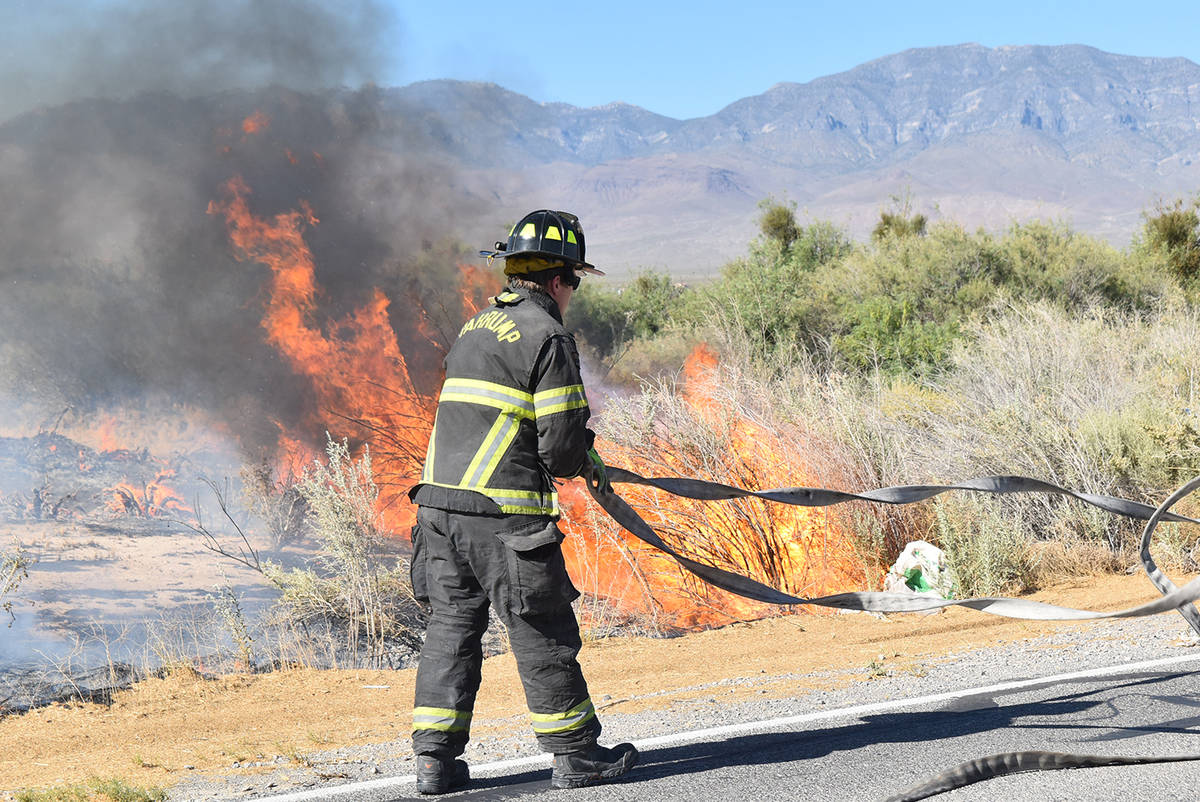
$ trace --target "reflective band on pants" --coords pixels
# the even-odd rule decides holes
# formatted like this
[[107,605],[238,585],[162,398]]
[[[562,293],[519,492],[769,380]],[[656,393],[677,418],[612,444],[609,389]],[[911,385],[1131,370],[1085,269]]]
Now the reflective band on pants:
[[424,729],[436,730],[444,732],[456,732],[469,730],[472,713],[468,711],[458,711],[450,709],[426,707],[416,707],[413,711],[413,731]]
[[561,713],[542,714],[536,713],[530,714],[534,731],[538,734],[551,734],[565,732],[579,728],[595,717],[596,712],[590,697],[568,711]]

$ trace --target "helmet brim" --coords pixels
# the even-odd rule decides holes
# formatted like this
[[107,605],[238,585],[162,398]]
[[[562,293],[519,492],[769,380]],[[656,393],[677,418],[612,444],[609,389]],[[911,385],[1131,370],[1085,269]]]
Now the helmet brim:
[[479,250],[479,256],[490,259],[500,258],[505,259],[516,256],[536,256],[561,261],[575,270],[599,276],[606,276],[605,272],[591,264],[562,255],[532,250],[510,252],[491,250]]

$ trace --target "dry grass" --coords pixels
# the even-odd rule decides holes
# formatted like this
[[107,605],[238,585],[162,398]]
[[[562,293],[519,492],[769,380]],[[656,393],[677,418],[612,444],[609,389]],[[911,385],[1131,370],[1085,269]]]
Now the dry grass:
[[[724,357],[703,384],[700,412],[688,381],[648,383],[636,396],[614,399],[604,411],[602,432],[613,443],[610,461],[663,474],[702,477],[753,488],[804,483],[854,491],[903,484],[944,483],[980,476],[1014,474],[1038,478],[1073,490],[1126,497],[1153,504],[1200,471],[1200,311],[1171,307],[1141,318],[1107,311],[1070,315],[1047,303],[998,309],[956,349],[948,371],[922,379],[838,374],[803,356],[751,370],[748,347],[728,331],[715,333]],[[933,503],[903,506],[847,504],[833,512],[839,527],[849,533],[862,570],[858,588],[873,588],[906,542],[923,538],[940,542],[957,566],[963,592],[1014,590],[1043,585],[1050,552],[1038,544],[1059,542],[1080,550],[1079,559],[1053,559],[1056,571],[1090,571],[1092,565],[1128,565],[1134,557],[1142,525],[1060,497],[1032,494],[989,500],[955,494]],[[787,560],[788,531],[770,510],[743,503],[678,509],[673,501],[637,498],[645,512],[659,515],[664,535],[696,557],[754,575],[784,589],[797,589],[797,563]],[[1187,569],[1196,552],[1195,539],[1162,531],[1155,544],[1173,564]],[[769,452],[780,470],[762,471],[756,455]],[[745,533],[741,541],[720,540],[713,532],[732,529]],[[1188,498],[1178,511],[1196,513],[1200,502]]]

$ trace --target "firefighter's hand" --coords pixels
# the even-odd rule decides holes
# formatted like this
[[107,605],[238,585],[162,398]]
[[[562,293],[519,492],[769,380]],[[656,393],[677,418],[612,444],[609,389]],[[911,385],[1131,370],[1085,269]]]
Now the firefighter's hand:
[[590,462],[590,474],[587,480],[595,490],[604,493],[611,492],[611,484],[607,478],[605,466],[603,461],[594,447],[587,451],[587,455]]

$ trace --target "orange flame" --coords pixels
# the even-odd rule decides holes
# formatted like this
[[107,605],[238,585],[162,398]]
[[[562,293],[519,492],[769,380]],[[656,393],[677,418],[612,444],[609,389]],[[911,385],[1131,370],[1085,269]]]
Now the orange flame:
[[117,421],[115,417],[105,417],[96,428],[96,436],[99,442],[99,450],[106,452],[110,452],[115,451],[121,448],[115,432]]
[[[399,531],[411,525],[415,515],[410,505],[402,502],[402,494],[419,476],[437,399],[417,392],[388,316],[389,300],[380,289],[374,289],[365,304],[344,319],[318,324],[318,288],[312,254],[304,239],[304,230],[320,222],[306,203],[297,210],[282,213],[269,220],[255,216],[248,207],[249,187],[237,176],[224,184],[222,200],[209,205],[209,213],[223,215],[238,259],[261,263],[272,271],[262,324],[267,340],[287,359],[294,372],[309,379],[317,403],[306,424],[311,432],[352,433],[371,439],[375,471],[381,478],[381,503],[389,527]],[[309,461],[315,454],[298,446],[301,440],[285,432],[285,461],[289,470]]]
[[243,132],[247,135],[260,133],[266,130],[269,126],[269,117],[261,111],[256,111],[244,119],[241,125]]
[[[811,596],[860,587],[864,574],[850,539],[827,510],[788,506],[755,500],[714,503],[687,500],[639,486],[622,485],[618,491],[673,547],[693,558],[753,577],[794,595]],[[583,577],[620,609],[650,611],[673,626],[700,627],[765,616],[776,609],[705,585],[664,555],[617,531],[602,513],[598,514],[580,487],[562,494],[566,514],[563,528],[575,536],[565,541],[565,553],[573,576]],[[676,442],[679,434],[668,432],[654,439],[657,449],[599,441],[596,448],[609,460],[647,476],[704,475],[734,485],[762,488],[797,485],[797,465],[787,457],[796,449],[784,436],[751,421],[720,400],[722,384],[716,353],[703,344],[690,355],[681,374],[685,382],[681,397],[695,426],[720,435],[726,453],[702,455]]]
[[146,518],[157,518],[172,512],[193,513],[192,509],[183,503],[178,493],[166,484],[165,480],[175,477],[175,470],[165,469],[158,473],[155,479],[139,487],[125,480],[103,491],[112,495],[107,508],[114,515],[129,515]]

